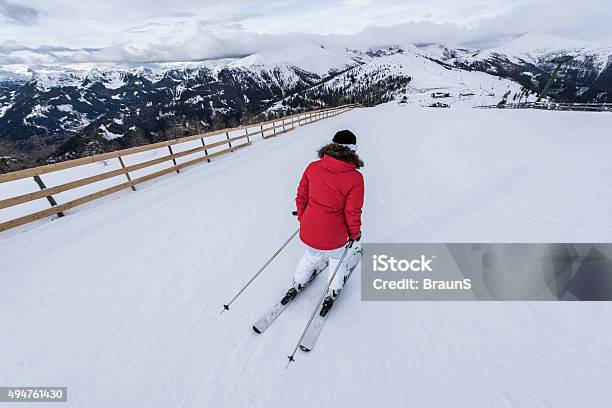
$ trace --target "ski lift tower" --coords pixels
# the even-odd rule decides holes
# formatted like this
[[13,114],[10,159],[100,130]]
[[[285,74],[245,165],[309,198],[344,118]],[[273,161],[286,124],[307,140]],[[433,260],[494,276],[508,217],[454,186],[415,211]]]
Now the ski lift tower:
[[570,61],[575,57],[567,55],[565,56],[557,57],[549,62],[556,64],[555,68],[553,72],[545,86],[543,91],[539,96],[536,102],[540,102],[547,95],[561,68],[564,64]]

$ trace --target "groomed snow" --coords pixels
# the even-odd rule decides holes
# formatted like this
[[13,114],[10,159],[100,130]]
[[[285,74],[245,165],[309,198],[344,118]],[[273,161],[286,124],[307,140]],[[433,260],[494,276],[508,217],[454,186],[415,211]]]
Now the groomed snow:
[[534,242],[612,241],[611,137],[612,115],[595,113],[417,108],[388,105],[350,112],[252,146],[113,197],[72,211],[64,219],[47,220],[0,236],[0,385],[67,385],[70,407],[318,407],[391,407],[546,407],[607,406],[611,398],[612,354],[611,303],[539,303],[519,302],[471,303],[361,302],[359,276],[350,279],[312,354],[299,353],[289,371],[283,367],[325,282],[319,278],[263,336],[252,333],[251,325],[286,289],[302,248],[294,241],[227,313],[219,314],[220,308],[298,226],[290,213],[299,176],[316,151],[337,130],[350,127],[359,137],[359,153],[365,161],[366,200],[363,232],[366,242],[480,242]]

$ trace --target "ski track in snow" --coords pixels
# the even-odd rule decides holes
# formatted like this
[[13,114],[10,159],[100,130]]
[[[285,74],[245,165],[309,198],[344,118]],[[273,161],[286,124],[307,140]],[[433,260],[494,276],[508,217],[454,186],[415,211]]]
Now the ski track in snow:
[[606,406],[611,398],[612,354],[611,303],[499,302],[360,302],[360,278],[357,270],[331,313],[313,353],[299,352],[289,371],[283,367],[326,281],[318,278],[262,336],[253,333],[250,326],[287,288],[303,247],[295,240],[223,315],[220,308],[298,226],[290,213],[299,176],[318,148],[339,129],[350,128],[357,133],[365,178],[364,241],[369,242],[609,242],[612,238],[609,152],[612,115],[594,113],[403,108],[391,105],[353,111],[292,132],[161,179],[99,203],[78,208],[62,219],[42,221],[0,238],[0,385],[68,385],[70,407],[335,406],[383,407],[396,406],[439,407],[551,407]]

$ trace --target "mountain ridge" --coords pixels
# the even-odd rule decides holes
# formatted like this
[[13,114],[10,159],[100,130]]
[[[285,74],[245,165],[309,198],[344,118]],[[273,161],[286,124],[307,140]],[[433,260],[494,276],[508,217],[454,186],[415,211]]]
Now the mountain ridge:
[[[434,105],[432,89],[451,90],[451,96],[440,105],[467,105],[465,94],[488,104],[528,99],[546,83],[554,67],[548,60],[551,55],[577,54],[559,77],[552,90],[553,97],[561,100],[606,102],[612,100],[612,71],[610,67],[610,53],[605,47],[572,40],[566,49],[538,48],[538,43],[562,44],[564,40],[557,37],[532,34],[507,45],[508,53],[502,55],[500,48],[482,51],[465,48],[451,48],[441,44],[416,45],[408,43],[360,50],[311,42],[262,51],[245,57],[202,61],[137,64],[89,63],[33,66],[13,65],[0,67],[0,172],[168,139],[331,104],[353,102],[373,105],[394,100],[426,106]],[[521,49],[530,41],[537,53]]]

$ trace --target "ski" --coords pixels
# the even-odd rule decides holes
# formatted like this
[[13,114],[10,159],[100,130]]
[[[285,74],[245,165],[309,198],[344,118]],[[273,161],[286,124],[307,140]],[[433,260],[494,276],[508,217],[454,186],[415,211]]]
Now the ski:
[[[301,350],[307,352],[311,351],[314,347],[317,340],[322,330],[328,315],[329,315],[329,311],[324,315],[326,316],[321,316],[320,312],[324,304],[322,303],[319,308],[316,315],[306,333],[299,346]],[[350,271],[346,278],[345,285],[348,280],[356,267],[359,265],[362,252],[361,248],[356,252],[355,252],[354,256],[359,256],[355,265],[350,268]],[[336,297],[335,301],[337,301],[339,294],[340,296],[341,290]]]
[[[263,316],[254,323],[253,329],[256,333],[260,334],[264,332],[278,317],[287,307],[295,298],[295,297],[285,304],[284,305],[279,301]],[[305,285],[297,294],[301,293],[314,279],[318,275],[327,268],[327,264],[321,269],[316,271],[316,272],[312,277]]]

